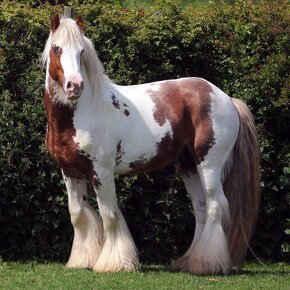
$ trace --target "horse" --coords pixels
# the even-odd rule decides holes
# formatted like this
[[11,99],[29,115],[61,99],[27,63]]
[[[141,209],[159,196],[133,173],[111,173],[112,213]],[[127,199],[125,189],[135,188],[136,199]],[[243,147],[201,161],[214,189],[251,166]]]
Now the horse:
[[[166,80],[136,85],[120,86],[111,81],[105,74],[92,42],[84,33],[85,25],[82,17],[73,18],[64,18],[55,13],[51,19],[49,35],[42,56],[42,63],[46,70],[44,99],[47,121],[46,144],[49,152],[61,169],[68,196],[68,205],[74,236],[70,256],[66,266],[80,268],[90,268],[97,272],[135,271],[141,268],[135,244],[118,204],[114,179],[115,175],[135,174],[156,170],[169,165],[175,165],[176,171],[181,177],[192,203],[196,224],[192,242],[185,254],[175,262],[172,269],[198,275],[211,274],[229,274],[234,267],[240,267],[244,262],[255,222],[259,205],[259,152],[256,129],[250,110],[244,102],[229,96],[213,84],[202,78],[192,77]],[[87,186],[90,182],[96,194],[99,213],[87,202]]]

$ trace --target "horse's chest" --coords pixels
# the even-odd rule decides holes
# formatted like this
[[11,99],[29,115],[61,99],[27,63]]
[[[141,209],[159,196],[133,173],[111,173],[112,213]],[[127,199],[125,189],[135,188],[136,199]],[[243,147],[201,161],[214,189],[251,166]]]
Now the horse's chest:
[[83,152],[79,149],[78,144],[74,142],[73,133],[70,129],[63,132],[58,132],[50,127],[47,134],[47,144],[48,150],[52,157],[53,157],[63,170],[66,176],[81,179],[89,178],[92,173],[93,169],[93,165],[88,155],[83,154]]
[[66,176],[79,179],[92,178],[93,174],[94,174],[92,161],[88,155],[80,149],[80,145],[74,139],[77,133],[73,123],[75,112],[75,108],[53,103],[51,97],[52,93],[45,91],[45,104],[48,121],[48,126],[47,131],[46,142],[48,150],[51,155],[62,168]]

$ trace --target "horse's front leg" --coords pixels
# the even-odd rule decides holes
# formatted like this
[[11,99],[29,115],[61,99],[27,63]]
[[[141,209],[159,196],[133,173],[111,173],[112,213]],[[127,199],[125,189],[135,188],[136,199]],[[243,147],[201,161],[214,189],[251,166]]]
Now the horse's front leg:
[[63,174],[64,179],[68,194],[68,203],[71,220],[74,230],[74,237],[70,257],[67,263],[67,267],[88,268],[92,268],[95,264],[100,254],[103,241],[103,231],[101,218],[97,214],[95,210],[90,206],[87,200],[87,185],[86,180],[79,180],[67,177]]
[[106,169],[97,170],[98,186],[94,186],[97,195],[97,199],[101,216],[103,221],[104,237],[104,242],[102,250],[97,262],[94,266],[93,269],[98,272],[104,272],[131,271],[139,269],[139,262],[136,247],[130,233],[124,218],[118,206],[117,201],[113,171]]

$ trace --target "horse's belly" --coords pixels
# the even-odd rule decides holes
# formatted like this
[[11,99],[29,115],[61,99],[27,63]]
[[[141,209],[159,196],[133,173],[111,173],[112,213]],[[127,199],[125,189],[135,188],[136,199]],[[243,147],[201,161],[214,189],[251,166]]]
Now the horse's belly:
[[183,144],[180,140],[174,139],[172,133],[169,131],[163,134],[162,137],[154,139],[148,138],[141,138],[138,142],[127,144],[123,141],[123,145],[121,139],[118,145],[117,148],[115,174],[122,174],[147,172],[162,168],[177,161],[179,154],[182,149]]

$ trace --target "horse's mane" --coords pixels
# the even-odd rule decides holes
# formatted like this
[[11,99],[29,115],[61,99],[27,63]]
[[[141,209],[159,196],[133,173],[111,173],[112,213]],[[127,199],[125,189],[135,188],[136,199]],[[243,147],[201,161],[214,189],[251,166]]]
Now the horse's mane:
[[41,63],[43,67],[45,67],[49,58],[49,53],[52,46],[55,43],[62,46],[72,46],[79,45],[83,47],[85,52],[82,57],[82,71],[86,71],[86,75],[96,96],[102,91],[104,82],[109,79],[104,75],[104,70],[102,65],[98,57],[93,44],[91,40],[89,39],[82,33],[74,20],[69,18],[64,18],[60,20],[60,23],[56,31],[50,33],[43,52],[41,59]]

